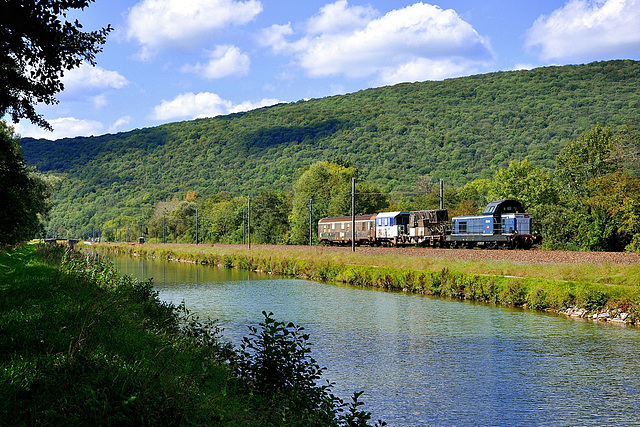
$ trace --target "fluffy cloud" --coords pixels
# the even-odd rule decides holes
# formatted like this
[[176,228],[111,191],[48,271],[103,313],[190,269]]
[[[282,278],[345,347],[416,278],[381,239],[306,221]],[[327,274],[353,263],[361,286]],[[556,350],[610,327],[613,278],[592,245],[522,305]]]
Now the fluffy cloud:
[[127,86],[129,82],[126,78],[117,72],[106,70],[100,67],[94,67],[84,62],[80,67],[68,71],[62,79],[65,89],[60,95],[61,98],[72,99],[78,98],[83,100],[88,96],[92,96],[96,105],[102,104],[101,96],[103,92],[109,89],[121,89]]
[[379,14],[376,10],[371,7],[365,7],[359,6],[349,7],[347,0],[340,0],[334,3],[326,5],[320,9],[320,12],[309,20],[307,27],[308,34],[324,34],[337,33],[352,30],[356,28],[364,28],[372,19],[376,18]]
[[262,4],[256,0],[237,1],[231,0],[144,0],[131,8],[127,20],[128,27],[127,32],[128,38],[137,40],[142,46],[141,58],[148,58],[157,48],[165,46],[185,46],[202,38],[212,30],[223,28],[229,25],[239,25],[247,23],[262,11]]
[[234,46],[218,46],[214,51],[210,53],[210,60],[207,64],[185,65],[182,69],[183,72],[195,73],[206,79],[215,79],[235,75],[245,75],[249,72],[250,62],[248,55],[242,53],[240,49]]
[[458,62],[453,59],[438,59],[419,58],[408,63],[392,68],[382,69],[380,73],[379,84],[393,84],[399,82],[411,82],[427,80],[440,80],[453,77],[461,76],[469,72],[471,65],[463,61]]
[[587,61],[595,59],[611,59],[621,57],[637,56],[640,52],[640,0],[604,0],[600,1],[584,0],[571,0],[562,8],[555,11],[549,16],[541,16],[527,32],[525,46],[537,54],[541,60],[566,60]]
[[382,16],[370,8],[349,7],[345,0],[341,0],[324,7],[308,22],[306,35],[291,43],[286,39],[294,33],[289,25],[271,27],[263,32],[263,43],[268,44],[277,53],[287,53],[295,56],[299,64],[310,76],[327,76],[340,74],[355,78],[371,76],[380,81],[391,83],[410,80],[423,80],[435,77],[442,78],[466,73],[481,64],[488,64],[494,60],[494,55],[488,40],[479,35],[472,26],[463,20],[452,10],[443,10],[437,6],[421,3],[417,3],[402,9],[394,10]]
[[43,138],[53,140],[70,137],[98,135],[102,132],[103,124],[97,121],[89,120],[82,120],[71,117],[64,117],[47,121],[54,129],[53,133],[26,122],[21,122],[14,126],[16,130],[22,137]]
[[219,95],[207,92],[202,92],[197,94],[191,93],[182,94],[170,101],[163,100],[160,105],[156,106],[151,117],[156,120],[185,119],[192,119],[217,116],[232,113],[246,111],[280,103],[275,99],[264,99],[258,102],[245,102],[234,106],[231,101],[222,99]]

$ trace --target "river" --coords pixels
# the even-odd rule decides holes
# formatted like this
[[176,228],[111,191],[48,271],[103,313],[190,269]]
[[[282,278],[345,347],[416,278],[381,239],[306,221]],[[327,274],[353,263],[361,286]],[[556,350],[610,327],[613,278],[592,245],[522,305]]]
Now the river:
[[320,365],[328,367],[323,377],[335,383],[334,393],[347,401],[354,391],[364,390],[364,409],[372,412],[374,420],[382,419],[392,426],[457,425],[640,425],[640,329],[573,319],[542,313],[404,294],[365,290],[198,265],[124,257],[110,257],[118,270],[139,278],[153,278],[161,299],[178,304],[184,301],[187,309],[203,318],[219,319],[225,338],[236,344],[248,333],[247,325],[255,325],[263,319],[262,310],[273,312],[276,319],[290,321],[303,326],[311,336],[313,355]]

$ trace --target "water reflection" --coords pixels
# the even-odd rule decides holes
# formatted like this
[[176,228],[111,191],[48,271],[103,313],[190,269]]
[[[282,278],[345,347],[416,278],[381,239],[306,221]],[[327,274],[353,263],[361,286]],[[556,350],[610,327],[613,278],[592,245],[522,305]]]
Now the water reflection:
[[301,324],[311,333],[315,359],[328,368],[325,377],[336,382],[336,393],[346,399],[355,390],[365,390],[364,400],[375,419],[382,418],[392,425],[640,425],[640,330],[568,319],[543,314],[401,294],[347,288],[299,280],[275,279],[271,276],[194,265],[116,257],[116,265],[122,272],[143,278],[153,277],[161,298],[176,303],[184,301],[189,309],[203,317],[219,318],[227,337],[236,343],[247,333],[247,325],[260,322],[262,310],[275,312],[276,318]]

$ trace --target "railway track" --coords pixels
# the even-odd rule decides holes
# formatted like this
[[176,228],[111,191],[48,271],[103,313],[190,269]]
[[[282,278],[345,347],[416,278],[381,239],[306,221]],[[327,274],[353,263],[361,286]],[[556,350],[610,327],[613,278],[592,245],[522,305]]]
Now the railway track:
[[[629,265],[640,264],[640,253],[608,252],[551,251],[541,250],[511,250],[501,249],[497,250],[481,249],[442,249],[411,247],[401,247],[389,248],[358,246],[355,252],[367,255],[378,256],[394,255],[451,259],[467,261],[478,261],[507,262],[529,264],[607,264]],[[295,250],[333,253],[351,253],[351,247],[319,246],[312,246],[260,245],[260,248],[275,251],[288,251]]]

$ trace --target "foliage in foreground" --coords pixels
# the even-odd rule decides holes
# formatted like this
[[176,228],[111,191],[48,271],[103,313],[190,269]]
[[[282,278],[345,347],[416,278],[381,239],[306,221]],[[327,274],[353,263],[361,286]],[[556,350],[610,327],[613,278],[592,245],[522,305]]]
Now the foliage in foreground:
[[0,201],[0,219],[0,245],[11,245],[29,240],[37,233],[44,231],[41,221],[46,218],[52,207],[51,200],[52,191],[51,180],[36,172],[34,168],[27,166],[24,161],[19,138],[14,132],[4,121],[0,121]]
[[[301,327],[274,321],[270,314],[259,328],[253,328],[240,353],[222,341],[215,322],[203,322],[188,313],[183,307],[160,302],[150,281],[142,282],[116,273],[110,264],[70,252],[63,254],[56,246],[39,246],[37,255],[33,245],[0,254],[0,420],[0,424],[131,425],[314,425],[365,426],[372,415],[359,409],[358,392],[348,406],[332,395],[329,387],[315,384],[322,370],[309,355],[306,335],[300,336]],[[269,388],[250,372],[264,372],[264,366],[271,366],[284,382],[279,386]],[[297,395],[315,398],[286,399]],[[271,341],[285,344],[273,348]]]

